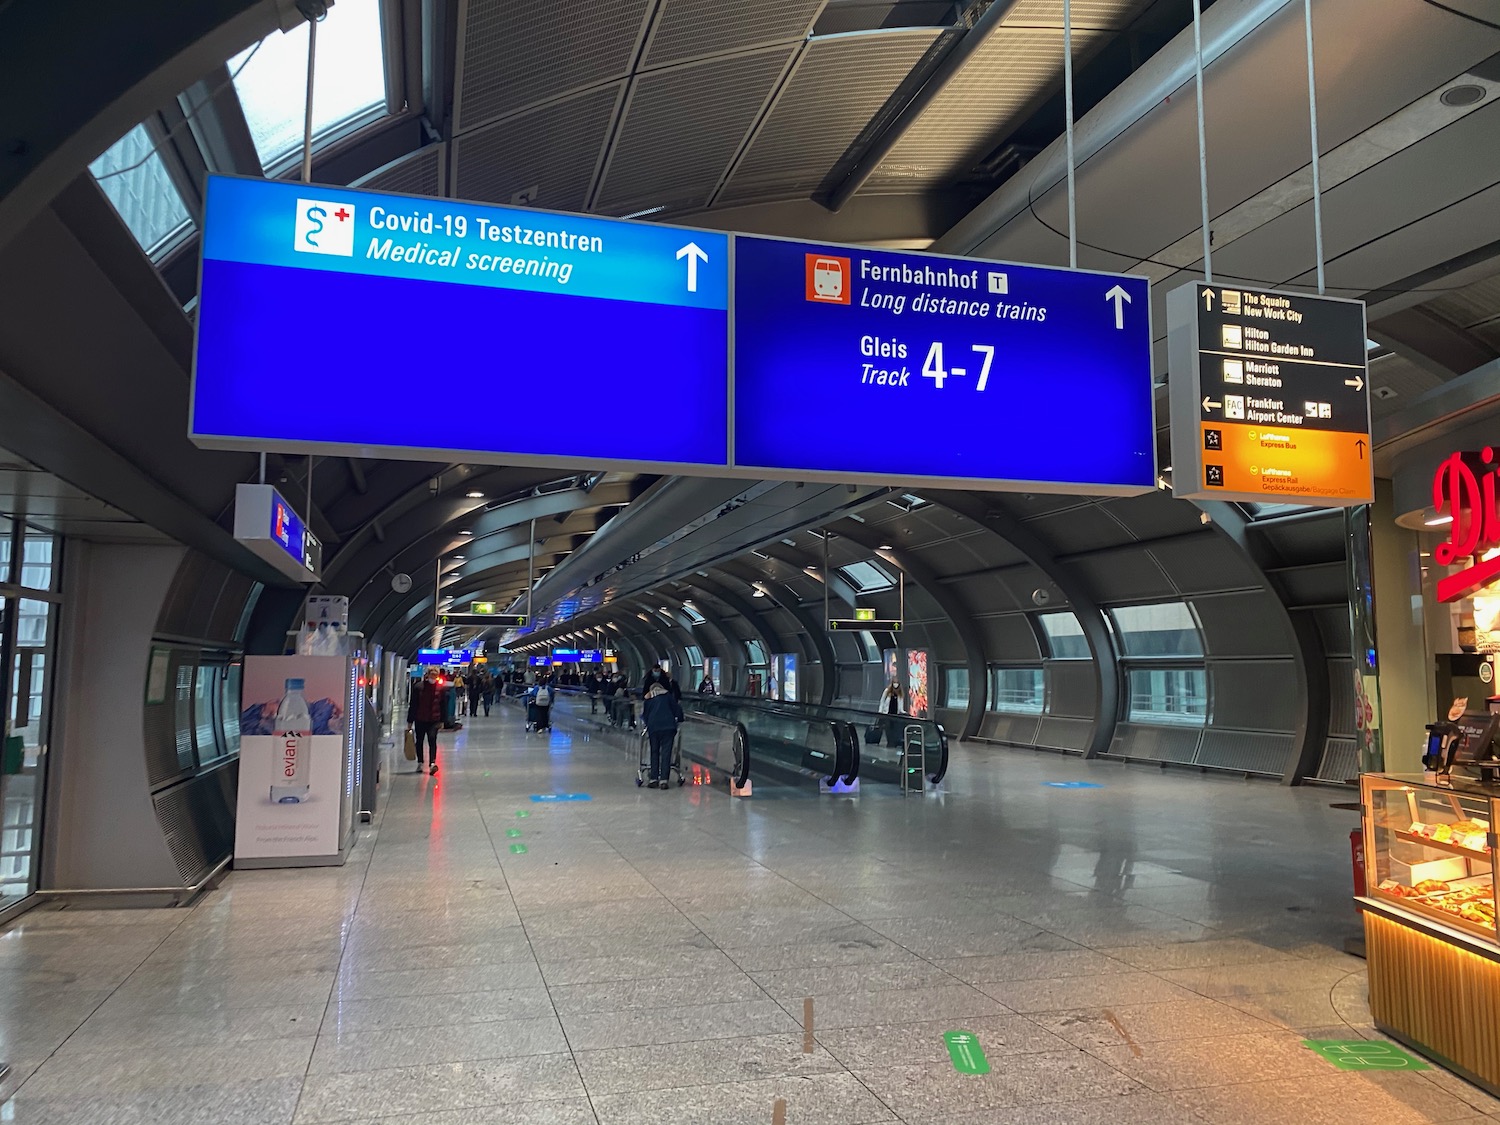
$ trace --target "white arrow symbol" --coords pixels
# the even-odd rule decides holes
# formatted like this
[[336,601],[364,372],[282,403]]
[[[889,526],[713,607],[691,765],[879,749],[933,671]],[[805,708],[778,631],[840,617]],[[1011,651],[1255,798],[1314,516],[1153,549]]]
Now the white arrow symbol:
[[1364,385],[1362,377],[1357,376],[1353,379],[1344,380],[1346,386],[1352,387],[1358,390],[1362,390]]
[[1117,284],[1106,293],[1105,297],[1106,301],[1113,301],[1115,306],[1115,325],[1117,330],[1122,330],[1124,326],[1124,319],[1123,310],[1124,304],[1131,302],[1131,297],[1122,287]]
[[1203,292],[1203,296],[1205,304],[1205,311],[1211,311],[1214,292],[1210,289],[1205,289]]
[[1206,395],[1202,402],[1203,409],[1206,411],[1221,408],[1223,403],[1213,401]]
[[694,242],[690,242],[676,252],[676,257],[679,261],[687,257],[687,288],[689,292],[697,292],[697,266],[699,261],[707,262],[710,256]]

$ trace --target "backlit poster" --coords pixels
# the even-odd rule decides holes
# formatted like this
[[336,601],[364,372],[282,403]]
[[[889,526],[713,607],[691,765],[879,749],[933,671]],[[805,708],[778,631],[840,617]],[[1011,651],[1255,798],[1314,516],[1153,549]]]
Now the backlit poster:
[[915,649],[907,651],[907,693],[909,714],[918,718],[927,718],[929,713],[928,654],[926,650]]
[[349,661],[342,656],[250,656],[244,660],[240,716],[241,738],[235,855],[237,865],[250,861],[294,858],[339,863],[344,744],[348,720],[345,702]]

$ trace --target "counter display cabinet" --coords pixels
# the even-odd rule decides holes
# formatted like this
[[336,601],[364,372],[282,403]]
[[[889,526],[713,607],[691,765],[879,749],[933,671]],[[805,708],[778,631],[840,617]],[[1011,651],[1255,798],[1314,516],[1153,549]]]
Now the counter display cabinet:
[[1459,776],[1366,774],[1361,780],[1366,892],[1357,902],[1364,916],[1372,1014],[1379,1029],[1496,1093],[1500,1093],[1500,942],[1494,882],[1495,826],[1500,819],[1500,787]]

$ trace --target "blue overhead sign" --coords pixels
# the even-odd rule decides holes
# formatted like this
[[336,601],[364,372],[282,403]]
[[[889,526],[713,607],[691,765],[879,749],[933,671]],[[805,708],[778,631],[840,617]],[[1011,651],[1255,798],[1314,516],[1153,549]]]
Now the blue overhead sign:
[[1152,488],[1156,477],[1149,290],[1145,278],[738,236],[734,243],[734,462],[738,469],[811,476],[925,479],[983,486],[1005,482],[1039,490],[1129,494]]
[[[201,446],[427,458],[466,454],[516,463],[652,464],[721,468],[727,465],[728,235],[656,225],[264,180],[212,177],[206,202],[190,435]],[[568,412],[567,424],[543,424],[561,397],[581,403],[641,402],[644,387],[671,412],[670,425],[630,425],[608,408]],[[454,380],[507,411],[448,409]]]
[[[612,467],[712,475],[922,484],[1129,495],[1155,486],[1149,289],[1145,278],[724,234],[643,223],[255,179],[211,177],[205,208],[190,435],[202,447],[488,463]],[[453,384],[506,409],[452,409]],[[559,401],[589,405],[552,425]]]

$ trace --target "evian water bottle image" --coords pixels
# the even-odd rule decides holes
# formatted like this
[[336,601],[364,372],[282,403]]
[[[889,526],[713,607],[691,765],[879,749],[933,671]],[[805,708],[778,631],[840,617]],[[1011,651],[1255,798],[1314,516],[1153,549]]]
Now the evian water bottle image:
[[277,780],[270,788],[271,803],[301,803],[308,798],[312,721],[308,706],[303,694],[305,682],[302,678],[285,679],[285,693],[277,708],[274,725],[278,757],[276,764]]

